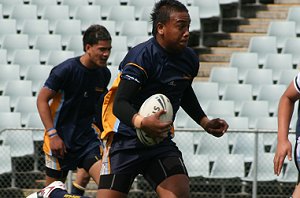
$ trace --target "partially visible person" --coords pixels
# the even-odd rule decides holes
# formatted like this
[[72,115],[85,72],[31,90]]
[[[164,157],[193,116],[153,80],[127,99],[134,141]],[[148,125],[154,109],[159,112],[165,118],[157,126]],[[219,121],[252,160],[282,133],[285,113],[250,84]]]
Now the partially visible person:
[[82,168],[77,168],[76,174],[76,178],[75,181],[72,182],[72,185],[71,194],[78,195],[84,195],[86,188],[86,187],[90,180],[90,175]]
[[46,177],[46,186],[56,181],[60,181],[64,182],[69,171],[78,168],[83,168],[93,179],[98,184],[100,176],[101,162],[101,144],[95,124],[98,122],[97,117],[99,109],[102,103],[103,97],[107,91],[107,87],[111,77],[110,70],[106,67],[111,49],[111,37],[106,28],[100,25],[91,25],[85,32],[83,36],[83,48],[85,53],[81,56],[68,59],[53,68],[41,91],[39,92],[37,100],[37,105],[40,116],[45,128],[44,143],[43,148],[45,155]]
[[[293,155],[294,157],[295,164],[298,170],[298,180],[295,187],[292,197],[296,198],[300,197],[300,186],[299,184],[300,180],[299,176],[300,166],[300,121],[298,117],[296,128],[296,139],[294,152],[292,155],[292,145],[288,138],[289,128],[291,121],[294,109],[295,104],[300,98],[300,72],[289,85],[288,87],[281,97],[279,102],[278,109],[278,122],[277,147],[274,158],[274,172],[277,176],[281,173],[284,162],[286,157],[291,161]],[[298,115],[299,117],[299,108],[298,110]]]
[[[177,0],[160,0],[155,5],[151,15],[153,24],[152,33],[154,37],[132,48],[121,62],[119,67],[120,73],[104,100],[103,111],[103,121],[104,131],[101,136],[106,144],[102,160],[101,175],[97,194],[97,198],[122,198],[126,197],[136,176],[141,173],[161,198],[188,198],[190,194],[188,174],[180,151],[172,139],[173,134],[172,121],[164,122],[160,121],[159,117],[166,112],[162,110],[146,118],[137,113],[145,100],[154,94],[160,93],[166,95],[170,100],[174,111],[173,120],[180,106],[186,111],[191,118],[205,129],[210,134],[220,138],[227,131],[228,125],[224,119],[209,119],[201,108],[191,85],[199,70],[199,59],[195,52],[188,47],[190,18],[187,8]],[[146,146],[139,141],[136,132],[136,128],[140,128],[151,137],[164,139],[163,141],[153,146]]]
[[64,183],[60,181],[56,181],[45,187],[45,188],[38,192],[33,193],[26,197],[27,198],[89,198],[89,197],[77,195],[70,194],[69,195],[67,191]]

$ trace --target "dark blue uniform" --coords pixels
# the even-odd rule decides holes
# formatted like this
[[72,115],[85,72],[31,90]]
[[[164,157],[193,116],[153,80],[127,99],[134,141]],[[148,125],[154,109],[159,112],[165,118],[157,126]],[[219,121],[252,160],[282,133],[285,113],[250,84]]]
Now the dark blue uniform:
[[[189,48],[185,48],[182,52],[171,54],[164,50],[153,37],[151,39],[131,49],[121,63],[119,69],[122,74],[118,77],[123,80],[134,81],[140,84],[141,88],[135,97],[131,101],[131,105],[138,111],[143,102],[152,95],[157,93],[161,93],[167,96],[173,105],[174,117],[181,104],[181,100],[184,96],[185,91],[190,87],[193,80],[197,75],[199,67],[199,59],[195,52]],[[123,180],[126,184],[130,176],[132,181],[137,174],[142,174],[150,183],[154,189],[167,177],[177,174],[187,174],[186,169],[183,162],[181,153],[172,140],[170,136],[160,143],[150,147],[142,144],[137,137],[135,127],[127,125],[118,119],[110,119],[114,122],[110,125],[112,129],[103,131],[110,132],[114,130],[112,142],[108,141],[107,147],[109,150],[107,158],[103,158],[103,163],[99,188],[106,188],[111,185],[113,189],[127,193],[126,188],[120,189],[117,182],[115,185],[110,179],[106,179],[106,176],[111,177],[111,175],[116,174],[116,181],[122,181],[121,175],[126,175]],[[115,83],[119,82],[116,79]],[[105,133],[102,137],[105,137]]]
[[50,108],[56,130],[66,146],[67,152],[63,160],[54,161],[51,159],[47,165],[47,156],[52,158],[48,135],[45,136],[44,151],[46,154],[46,166],[52,169],[61,170],[75,169],[82,157],[94,149],[98,157],[100,143],[98,136],[91,124],[96,122],[96,108],[99,108],[103,95],[107,92],[107,88],[110,78],[110,71],[106,67],[94,69],[89,69],[80,63],[80,57],[75,57],[65,61],[53,68],[44,86],[49,89],[53,90],[57,93],[51,102]]

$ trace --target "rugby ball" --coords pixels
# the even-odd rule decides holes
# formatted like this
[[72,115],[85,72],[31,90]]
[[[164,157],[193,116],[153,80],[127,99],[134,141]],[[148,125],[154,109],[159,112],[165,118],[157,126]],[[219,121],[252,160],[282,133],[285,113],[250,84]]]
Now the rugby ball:
[[[145,101],[144,102],[140,108],[138,113],[142,116],[145,117],[149,116],[163,109],[166,110],[166,113],[161,115],[159,119],[162,121],[171,121],[173,118],[173,110],[172,105],[170,101],[165,95],[161,94],[155,94],[151,96]],[[137,136],[142,143],[148,146],[154,145],[157,144],[163,140],[162,138],[153,138],[151,137],[141,129],[136,129],[137,135]]]

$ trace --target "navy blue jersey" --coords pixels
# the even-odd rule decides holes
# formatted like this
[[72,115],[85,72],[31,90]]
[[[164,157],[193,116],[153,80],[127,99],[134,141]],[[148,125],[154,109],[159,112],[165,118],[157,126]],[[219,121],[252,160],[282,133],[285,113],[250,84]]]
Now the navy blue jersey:
[[58,133],[63,140],[67,148],[75,151],[88,143],[92,138],[96,138],[97,136],[91,128],[92,123],[95,121],[96,109],[101,107],[100,102],[103,96],[107,91],[107,86],[110,80],[111,75],[109,69],[105,67],[94,69],[89,69],[80,63],[80,57],[75,57],[65,61],[53,68],[44,86],[57,92],[51,103],[51,111],[54,122],[54,127],[57,129]]
[[[126,56],[120,64],[119,70],[121,71],[121,79],[135,81],[141,85],[141,89],[138,93],[132,100],[132,106],[138,111],[143,102],[152,95],[156,93],[161,93],[167,96],[170,100],[173,106],[174,116],[178,109],[179,109],[184,92],[191,84],[199,69],[199,59],[195,52],[190,48],[185,48],[181,53],[171,54],[164,50],[157,42],[154,38],[148,39],[148,41],[138,45],[130,50]],[[126,135],[135,136],[136,134],[133,128],[130,127],[121,122],[117,132]]]

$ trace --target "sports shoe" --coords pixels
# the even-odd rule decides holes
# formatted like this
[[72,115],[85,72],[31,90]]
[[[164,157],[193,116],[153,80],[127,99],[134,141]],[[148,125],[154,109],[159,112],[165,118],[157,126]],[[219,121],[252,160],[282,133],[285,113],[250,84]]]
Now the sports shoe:
[[59,181],[54,181],[54,182],[50,184],[40,191],[38,192],[34,192],[36,193],[31,194],[25,198],[50,198],[50,195],[52,191],[59,188],[59,189],[66,190],[65,185],[63,182]]

